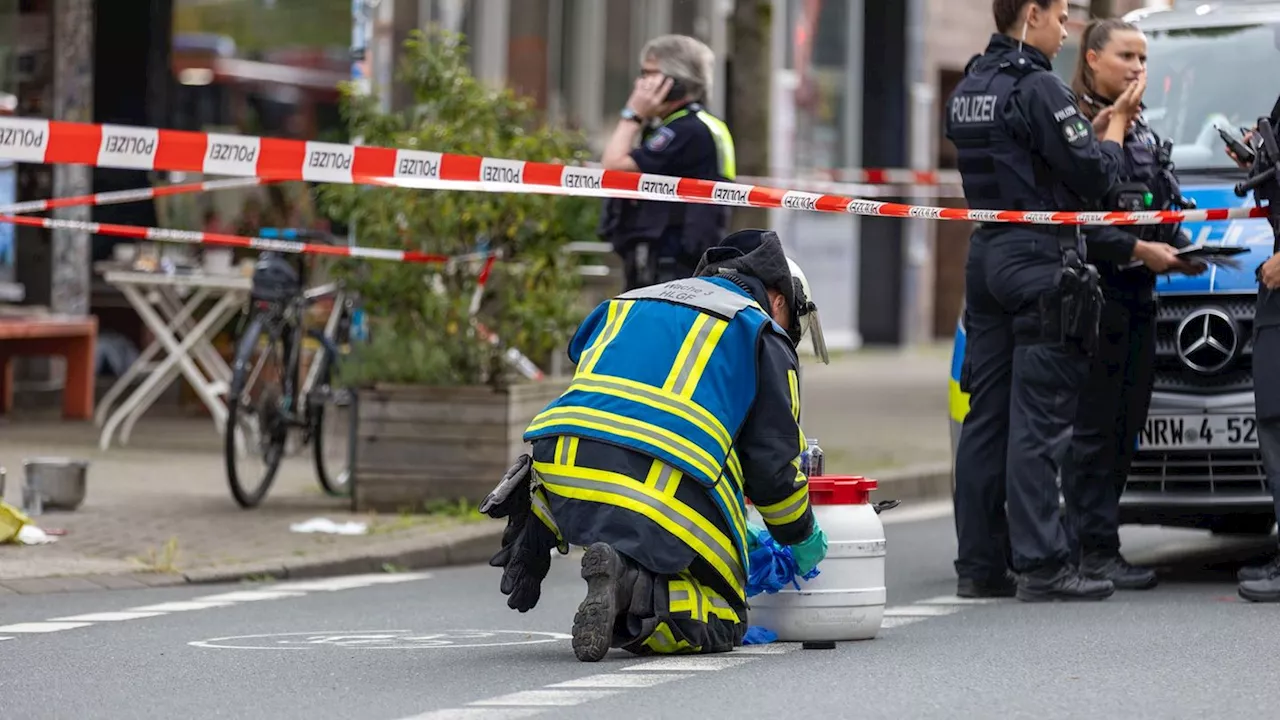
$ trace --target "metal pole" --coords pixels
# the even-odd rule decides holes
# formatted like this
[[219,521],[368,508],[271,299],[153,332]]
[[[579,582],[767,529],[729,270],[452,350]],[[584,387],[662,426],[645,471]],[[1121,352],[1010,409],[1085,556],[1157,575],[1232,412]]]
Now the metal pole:
[[[934,89],[926,76],[924,58],[926,51],[926,0],[907,0],[906,24],[905,67],[909,91],[910,132],[909,139],[909,162],[912,169],[925,170],[931,168],[931,117]],[[910,219],[906,229],[906,251],[903,256],[902,312],[901,321],[903,345],[909,345],[928,340],[929,332],[927,318],[931,304],[932,290],[927,277],[933,254],[930,239],[932,225],[923,219]],[[914,205],[928,204],[928,197],[913,194],[910,202]]]

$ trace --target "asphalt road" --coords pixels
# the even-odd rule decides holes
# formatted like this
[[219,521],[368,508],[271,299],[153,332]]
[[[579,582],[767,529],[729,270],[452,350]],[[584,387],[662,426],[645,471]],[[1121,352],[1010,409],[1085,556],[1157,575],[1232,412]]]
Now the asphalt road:
[[650,718],[854,717],[863,718],[1182,718],[1267,716],[1280,700],[1273,664],[1280,638],[1279,606],[1255,606],[1235,599],[1232,572],[1241,561],[1263,556],[1276,540],[1224,541],[1199,533],[1126,528],[1126,547],[1133,559],[1156,562],[1166,574],[1156,591],[1118,594],[1104,603],[1025,605],[1013,601],[979,604],[957,602],[950,562],[955,548],[951,518],[904,515],[887,526],[889,615],[879,638],[823,651],[776,644],[708,658],[639,659],[617,651],[598,664],[578,664],[565,638],[583,589],[575,557],[555,563],[538,608],[524,616],[507,609],[497,589],[497,571],[486,566],[302,582],[0,597],[0,705],[6,718],[269,718],[401,720],[407,718],[639,717]]

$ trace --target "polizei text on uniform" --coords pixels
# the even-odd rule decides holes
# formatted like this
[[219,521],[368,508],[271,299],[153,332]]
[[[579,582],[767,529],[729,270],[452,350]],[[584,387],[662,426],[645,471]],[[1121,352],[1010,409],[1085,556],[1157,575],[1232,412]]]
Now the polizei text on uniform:
[[993,122],[997,95],[960,95],[953,99],[951,107],[952,120],[957,123],[974,123]]

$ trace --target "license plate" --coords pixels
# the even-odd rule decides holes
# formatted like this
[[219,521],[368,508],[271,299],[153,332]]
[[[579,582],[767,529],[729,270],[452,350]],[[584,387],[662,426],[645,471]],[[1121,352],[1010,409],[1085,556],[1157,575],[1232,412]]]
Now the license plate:
[[1145,450],[1209,449],[1257,448],[1256,418],[1252,415],[1220,414],[1198,414],[1194,415],[1157,415],[1149,417],[1139,436],[1139,448]]

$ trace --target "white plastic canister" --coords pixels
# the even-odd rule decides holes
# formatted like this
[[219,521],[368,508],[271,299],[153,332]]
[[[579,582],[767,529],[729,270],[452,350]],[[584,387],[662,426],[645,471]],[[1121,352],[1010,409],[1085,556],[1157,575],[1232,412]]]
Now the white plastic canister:
[[[797,579],[801,589],[788,586],[774,594],[763,593],[749,599],[748,623],[771,630],[784,642],[864,640],[874,638],[881,628],[886,600],[885,573],[886,543],[883,524],[869,501],[869,493],[878,486],[875,480],[854,476],[809,477],[810,502],[818,523],[828,537],[828,553],[818,566],[820,574],[812,580]],[[748,519],[758,526],[767,527],[754,507],[748,507]]]

